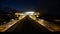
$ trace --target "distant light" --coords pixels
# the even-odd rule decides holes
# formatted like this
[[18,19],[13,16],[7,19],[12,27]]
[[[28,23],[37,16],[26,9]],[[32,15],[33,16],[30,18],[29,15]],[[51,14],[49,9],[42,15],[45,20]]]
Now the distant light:
[[13,19],[9,20],[11,21],[15,20]]
[[27,15],[33,15],[35,13],[31,11],[29,12],[24,12],[26,16]]
[[33,12],[25,12],[28,13],[35,13]]
[[38,17],[40,16],[35,16]]
[[27,13],[35,13],[33,12],[24,12]]

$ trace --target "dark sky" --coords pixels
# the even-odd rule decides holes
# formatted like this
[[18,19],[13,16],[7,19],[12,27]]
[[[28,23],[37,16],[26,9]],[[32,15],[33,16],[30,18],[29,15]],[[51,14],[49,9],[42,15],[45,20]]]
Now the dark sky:
[[24,10],[22,11],[27,10],[33,10],[39,7],[40,7],[40,0],[2,0],[2,6],[4,7],[8,6],[14,9],[20,10]]
[[3,1],[0,0],[1,4],[3,7],[8,7],[6,6],[13,8],[11,9],[15,9],[25,11],[38,9],[41,10],[42,13],[48,13],[56,15],[54,14],[60,14],[60,12],[59,5],[60,5],[58,0],[53,0],[55,1],[51,0],[46,1],[48,0],[1,0]]

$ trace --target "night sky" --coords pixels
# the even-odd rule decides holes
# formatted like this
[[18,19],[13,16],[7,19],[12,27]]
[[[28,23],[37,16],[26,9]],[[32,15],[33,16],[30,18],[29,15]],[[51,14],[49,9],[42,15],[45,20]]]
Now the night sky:
[[40,8],[40,0],[2,0],[2,6],[5,7],[11,7],[13,9],[20,10],[24,10],[22,11],[27,10],[34,10],[38,8],[39,6]]
[[51,0],[46,1],[48,0],[0,0],[0,2],[3,8],[4,7],[12,7],[10,8],[22,11],[34,10],[39,9],[41,12],[47,14],[45,13],[55,14],[53,15],[60,14],[60,12],[59,5],[60,5],[58,0],[53,0],[55,1]]

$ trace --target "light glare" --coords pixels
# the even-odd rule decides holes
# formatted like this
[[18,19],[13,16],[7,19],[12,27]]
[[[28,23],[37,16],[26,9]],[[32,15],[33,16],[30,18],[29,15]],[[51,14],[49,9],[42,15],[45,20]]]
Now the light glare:
[[26,15],[33,15],[35,13],[33,12],[25,12]]

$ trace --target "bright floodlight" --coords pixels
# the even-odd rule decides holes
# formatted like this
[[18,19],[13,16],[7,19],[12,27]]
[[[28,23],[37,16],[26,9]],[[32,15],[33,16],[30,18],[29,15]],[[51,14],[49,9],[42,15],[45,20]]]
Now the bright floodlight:
[[31,11],[29,12],[25,12],[25,15],[33,15],[35,13]]

